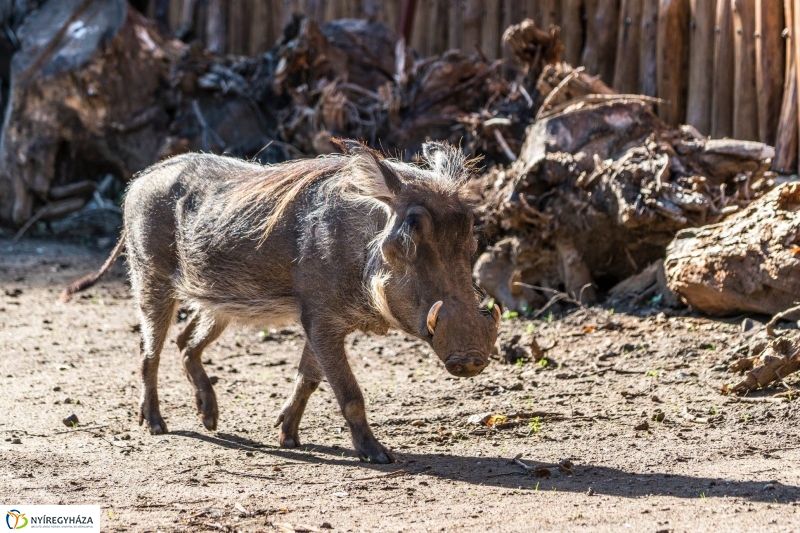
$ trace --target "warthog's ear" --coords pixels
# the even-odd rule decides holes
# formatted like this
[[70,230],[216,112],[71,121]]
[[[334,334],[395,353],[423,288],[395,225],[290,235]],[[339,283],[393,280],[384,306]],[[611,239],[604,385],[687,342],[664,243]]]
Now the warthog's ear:
[[422,145],[423,155],[424,158],[435,172],[442,172],[446,169],[447,163],[454,149],[446,144],[438,142],[427,142]]
[[468,179],[471,165],[459,148],[446,143],[434,142],[427,142],[422,145],[423,157],[437,178],[443,182],[447,183],[448,187],[458,188],[461,185]]
[[397,173],[387,164],[385,160],[376,160],[377,163],[387,187],[394,196],[398,196],[401,192],[403,187],[403,182]]

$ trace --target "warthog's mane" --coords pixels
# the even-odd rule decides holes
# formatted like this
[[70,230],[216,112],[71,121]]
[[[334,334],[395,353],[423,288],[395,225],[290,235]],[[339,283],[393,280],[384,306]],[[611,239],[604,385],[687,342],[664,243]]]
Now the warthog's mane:
[[[393,196],[385,181],[375,152],[366,152],[351,154],[337,154],[262,166],[260,171],[232,177],[233,184],[224,194],[225,213],[230,220],[247,221],[243,226],[262,244],[280,221],[287,209],[300,194],[316,185],[324,195],[327,203],[343,201],[353,205],[368,205],[391,212],[389,205]],[[459,194],[469,177],[470,163],[458,149],[437,143],[427,143],[438,148],[426,150],[423,157],[426,167],[387,159],[382,162],[421,195],[429,194],[453,196]]]
[[241,228],[260,243],[264,242],[296,199],[306,190],[315,187],[325,200],[302,222],[312,224],[322,210],[341,201],[354,207],[359,206],[382,210],[386,216],[385,227],[375,227],[375,237],[368,243],[363,275],[364,287],[375,310],[391,327],[401,327],[392,313],[386,296],[385,287],[391,276],[381,252],[383,243],[395,223],[395,215],[391,207],[394,195],[387,185],[379,164],[385,165],[410,187],[411,195],[459,197],[469,177],[471,164],[457,148],[437,143],[427,143],[424,147],[423,166],[382,158],[377,153],[366,150],[349,154],[338,154],[263,166],[259,172],[247,173],[233,179],[233,186],[226,191],[224,201],[227,221]]

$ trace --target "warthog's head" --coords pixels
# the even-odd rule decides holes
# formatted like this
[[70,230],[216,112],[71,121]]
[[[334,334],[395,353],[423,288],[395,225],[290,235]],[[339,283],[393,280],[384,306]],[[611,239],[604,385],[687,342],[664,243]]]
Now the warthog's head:
[[371,284],[373,299],[384,317],[395,326],[430,343],[451,374],[460,377],[473,377],[485,368],[497,337],[500,310],[496,305],[490,309],[481,308],[481,297],[473,284],[470,261],[478,246],[473,233],[473,215],[471,207],[462,198],[462,190],[469,172],[465,159],[458,149],[438,143],[426,143],[423,147],[424,157],[428,165],[426,169],[376,158],[376,162],[386,183],[389,195],[380,199],[390,206],[391,218],[378,240],[380,268],[374,269]]

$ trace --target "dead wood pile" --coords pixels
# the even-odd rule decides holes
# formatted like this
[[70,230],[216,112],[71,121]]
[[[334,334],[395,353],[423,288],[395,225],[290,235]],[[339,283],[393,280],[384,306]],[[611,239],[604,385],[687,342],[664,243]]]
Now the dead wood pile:
[[519,76],[512,82],[502,75],[502,61],[490,62],[480,55],[451,50],[439,56],[417,58],[415,52],[382,25],[360,20],[342,20],[320,26],[311,19],[296,18],[285,30],[283,39],[272,52],[275,62],[274,89],[276,94],[291,96],[292,104],[279,112],[279,128],[281,139],[308,154],[328,153],[335,150],[330,137],[355,138],[396,151],[402,158],[417,153],[425,139],[448,140],[470,153],[483,155],[487,162],[508,162],[515,160],[525,126],[539,107],[540,100],[534,91],[536,79],[546,64],[559,60],[562,48],[556,27],[548,32],[537,29],[530,19],[508,28],[503,38],[518,60]]
[[777,187],[740,212],[719,223],[699,228],[686,229],[678,233],[666,251],[665,272],[668,286],[693,308],[712,315],[729,315],[744,312],[755,312],[773,315],[800,303],[800,182],[790,182]]
[[36,207],[42,219],[58,218],[81,208],[93,191],[90,187],[72,188],[86,177],[108,171],[128,176],[153,162],[157,158],[160,137],[170,121],[159,99],[167,84],[171,52],[138,14],[120,0],[64,0],[47,4],[27,17],[17,33],[21,49],[14,55],[11,67],[11,90],[0,145],[0,219],[19,225],[30,219]]
[[706,139],[689,125],[674,130],[661,121],[651,110],[652,99],[631,95],[619,95],[577,70],[563,64],[545,67],[538,88],[544,99],[538,120],[530,126],[518,160],[511,167],[491,170],[477,188],[482,196],[481,224],[490,247],[476,262],[475,272],[480,284],[509,310],[532,312],[546,304],[559,290],[586,303],[595,300],[597,287],[608,287],[662,258],[677,230],[714,223],[748,205],[772,187],[774,175],[768,171],[774,149],[761,143]]
[[60,218],[83,208],[95,194],[95,185],[110,174],[123,182],[158,159],[194,149],[272,162],[332,152],[331,136],[354,138],[395,151],[401,157],[411,157],[426,139],[448,139],[470,153],[484,155],[487,163],[514,161],[523,132],[541,103],[533,82],[548,63],[559,60],[561,49],[557,29],[541,32],[529,20],[508,29],[504,38],[519,57],[517,78],[512,81],[501,75],[502,62],[490,62],[479,55],[454,51],[422,60],[384,25],[362,20],[340,20],[321,25],[302,17],[294,18],[273,50],[259,57],[219,56],[200,47],[162,38],[153,24],[128,7],[125,0],[68,0],[47,2],[27,16],[19,30],[19,49],[12,60],[10,101],[0,143],[0,222],[17,226]]

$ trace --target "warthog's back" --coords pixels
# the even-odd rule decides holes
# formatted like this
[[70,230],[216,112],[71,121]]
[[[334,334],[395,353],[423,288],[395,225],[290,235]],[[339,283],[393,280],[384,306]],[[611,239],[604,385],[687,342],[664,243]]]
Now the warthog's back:
[[[344,158],[325,158],[271,166],[252,164],[232,158],[201,154],[189,154],[170,159],[147,170],[132,183],[125,202],[125,226],[133,276],[141,272],[170,283],[180,299],[222,315],[242,320],[281,321],[296,319],[299,313],[298,294],[308,290],[320,290],[339,279],[355,276],[356,288],[362,275],[365,246],[363,240],[369,238],[369,231],[359,230],[367,219],[377,216],[364,209],[338,209],[319,193],[318,185],[340,170],[345,162]],[[355,269],[354,273],[341,273],[341,269]],[[331,243],[332,238],[340,238],[344,242]]]

